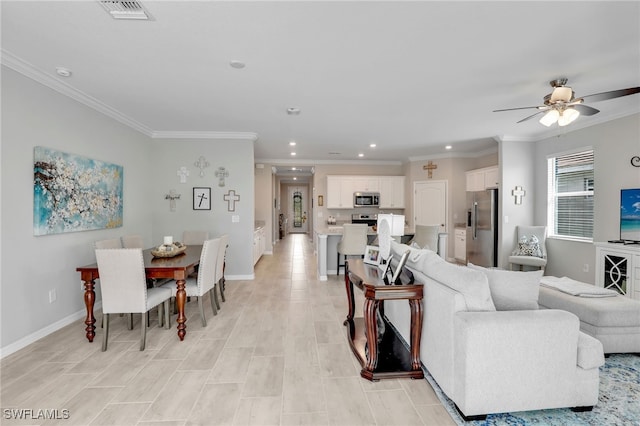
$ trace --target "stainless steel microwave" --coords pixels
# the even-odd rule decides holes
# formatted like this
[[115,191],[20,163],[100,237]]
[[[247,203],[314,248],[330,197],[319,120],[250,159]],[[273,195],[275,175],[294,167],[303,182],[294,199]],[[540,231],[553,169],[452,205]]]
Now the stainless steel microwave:
[[380,194],[376,192],[354,192],[354,207],[379,207]]

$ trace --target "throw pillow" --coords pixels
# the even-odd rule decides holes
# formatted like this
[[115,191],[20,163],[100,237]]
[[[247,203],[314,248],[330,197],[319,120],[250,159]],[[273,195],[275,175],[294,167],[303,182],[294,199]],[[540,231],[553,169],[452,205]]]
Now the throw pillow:
[[540,246],[539,239],[534,235],[530,236],[532,237],[522,236],[518,243],[518,248],[511,254],[519,256],[526,256],[543,257],[542,252]]
[[470,268],[484,272],[488,280],[492,298],[496,308],[498,311],[519,310],[534,310],[539,308],[538,302],[540,283],[543,274],[542,270],[522,272],[523,271],[512,271],[486,268],[468,263]]

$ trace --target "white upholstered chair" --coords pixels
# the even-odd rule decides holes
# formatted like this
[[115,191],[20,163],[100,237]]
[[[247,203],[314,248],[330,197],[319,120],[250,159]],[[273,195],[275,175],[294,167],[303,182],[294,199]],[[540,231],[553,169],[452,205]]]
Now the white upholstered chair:
[[115,238],[113,239],[108,239],[95,241],[94,244],[95,249],[107,249],[122,248],[122,242],[120,238]]
[[206,231],[183,231],[182,241],[181,242],[186,245],[203,245],[205,241],[209,239],[209,233]]
[[[198,297],[198,305],[203,327],[207,325],[203,304],[203,298],[205,294],[210,293],[211,305],[213,314],[217,316],[217,309],[214,300],[215,296],[216,272],[216,265],[218,254],[219,245],[221,240],[220,238],[205,240],[203,246],[200,258],[198,277],[187,277],[185,285],[186,296],[191,297]],[[176,283],[172,282],[159,287],[171,290],[171,296],[175,297],[177,290]]]
[[171,289],[159,287],[147,289],[142,249],[95,249],[96,257],[100,278],[104,330],[102,351],[106,351],[108,342],[109,316],[113,313],[142,313],[141,326],[142,330],[140,346],[141,351],[145,349],[146,339],[146,330],[148,319],[145,314],[154,307],[158,306],[159,325],[162,325],[163,317],[161,307],[164,307],[164,319],[165,327],[169,327],[169,300],[172,294]]
[[[511,269],[513,269],[515,265],[519,265],[519,269],[522,270],[524,266],[529,266],[545,270],[544,269],[547,263],[546,240],[546,236],[547,230],[546,226],[517,226],[517,238],[516,247],[509,259],[511,265]],[[538,241],[539,252],[537,253],[524,254],[521,245],[524,244],[529,247],[533,247],[531,240],[532,235],[536,237]]]
[[423,225],[415,224],[415,233],[410,243],[410,244],[414,242],[422,248],[427,248],[432,251],[438,252],[438,241],[440,229],[440,225]]
[[343,254],[346,262],[347,256],[357,255],[363,258],[366,250],[368,226],[367,224],[347,224],[349,223],[343,225],[343,234],[341,239],[337,246],[337,266],[336,271],[338,276],[339,274],[340,266],[345,266],[340,264],[340,255]]
[[139,248],[144,249],[144,240],[142,236],[137,234],[134,234],[130,235],[126,235],[121,237],[122,247],[125,248]]

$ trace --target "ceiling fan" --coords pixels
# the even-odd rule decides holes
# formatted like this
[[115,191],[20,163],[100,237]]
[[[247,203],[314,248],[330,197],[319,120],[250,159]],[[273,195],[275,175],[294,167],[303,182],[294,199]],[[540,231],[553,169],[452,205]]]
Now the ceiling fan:
[[548,82],[553,88],[552,93],[548,94],[544,97],[544,105],[494,110],[494,112],[508,111],[526,109],[539,109],[536,113],[526,117],[516,123],[520,123],[528,120],[540,114],[544,114],[540,120],[540,123],[548,127],[557,122],[559,126],[565,126],[577,119],[580,114],[587,116],[597,114],[599,110],[583,104],[586,99],[590,102],[596,102],[640,93],[640,87],[635,87],[587,95],[576,99],[572,87],[566,86],[567,78],[559,78]]

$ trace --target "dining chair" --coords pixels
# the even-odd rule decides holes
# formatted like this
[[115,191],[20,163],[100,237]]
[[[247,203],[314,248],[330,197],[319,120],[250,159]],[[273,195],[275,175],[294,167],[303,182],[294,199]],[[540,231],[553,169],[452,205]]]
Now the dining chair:
[[94,248],[97,249],[108,249],[121,248],[123,247],[122,242],[120,238],[114,238],[112,239],[108,239],[95,241],[94,244]]
[[158,315],[159,327],[163,324],[162,308],[164,308],[164,322],[165,328],[169,329],[169,303],[172,293],[169,288],[161,287],[147,288],[145,270],[142,249],[136,248],[122,248],[118,249],[95,249],[100,279],[104,330],[102,351],[106,351],[108,342],[109,318],[111,313],[142,313],[141,324],[141,335],[140,350],[144,351],[146,343],[146,329],[148,325],[148,318],[145,314],[158,305]]
[[[216,271],[215,282],[217,283],[222,301],[225,302],[224,287],[224,275],[225,263],[226,251],[228,246],[229,236],[228,234],[223,234],[225,235],[220,236],[220,241],[217,258],[216,265]],[[215,299],[216,304],[219,310],[221,305],[218,303],[217,294],[214,289]]]
[[343,234],[341,239],[337,246],[337,265],[336,272],[339,276],[339,268],[345,264],[340,265],[340,254],[344,254],[345,262],[348,255],[358,255],[363,258],[366,250],[368,226],[367,224],[350,224],[348,223],[343,225]]
[[144,240],[142,236],[135,234],[130,235],[125,235],[121,237],[122,247],[125,248],[139,248],[144,249]]
[[209,239],[209,232],[205,231],[183,231],[182,243],[186,245],[203,245],[205,241]]
[[[203,296],[209,292],[213,314],[217,316],[217,310],[213,299],[215,298],[215,289],[216,265],[219,247],[221,239],[216,238],[204,241],[200,257],[199,270],[197,277],[187,277],[185,285],[186,297],[198,297],[198,305],[203,327],[207,325],[203,304]],[[168,288],[171,292],[171,296],[175,297],[177,292],[177,285],[173,282],[162,286],[159,288]]]
[[546,238],[547,232],[547,226],[516,226],[517,237],[518,241],[514,250],[508,259],[513,271],[514,265],[518,265],[519,270],[524,270],[523,266],[527,266],[544,270],[547,263]]

